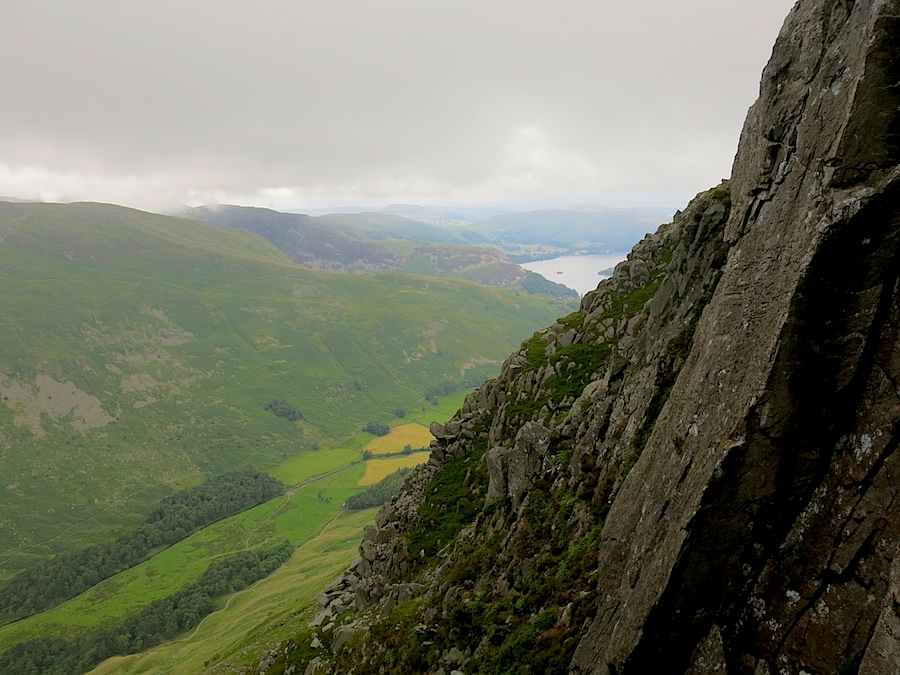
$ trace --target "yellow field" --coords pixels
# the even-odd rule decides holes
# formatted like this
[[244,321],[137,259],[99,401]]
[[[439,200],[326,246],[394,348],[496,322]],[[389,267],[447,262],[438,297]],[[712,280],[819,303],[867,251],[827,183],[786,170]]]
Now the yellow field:
[[389,434],[375,438],[366,445],[364,449],[376,454],[388,454],[402,451],[405,446],[409,445],[415,449],[426,448],[434,438],[427,428],[419,424],[411,423],[392,428]]
[[391,473],[401,468],[412,467],[425,462],[429,459],[430,452],[419,452],[408,455],[381,459],[373,459],[366,462],[366,473],[357,485],[366,486],[376,483]]

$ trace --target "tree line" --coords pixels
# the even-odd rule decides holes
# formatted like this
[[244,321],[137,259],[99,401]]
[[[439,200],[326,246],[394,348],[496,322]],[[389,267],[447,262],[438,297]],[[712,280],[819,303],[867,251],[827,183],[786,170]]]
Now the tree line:
[[78,551],[61,554],[15,575],[0,590],[0,620],[13,620],[45,610],[71,598],[105,579],[145,560],[154,549],[173,544],[208,524],[240,512],[281,494],[285,488],[282,483],[264,473],[242,470],[211,478],[199,485],[176,493],[161,500],[141,523],[112,542],[94,545]]
[[455,393],[462,390],[477,388],[485,382],[487,378],[481,377],[470,377],[460,381],[447,380],[427,388],[424,392],[424,397],[434,404],[437,399],[443,396]]
[[150,648],[191,629],[216,608],[217,602],[222,596],[240,590],[269,575],[290,558],[293,548],[289,541],[283,540],[263,547],[237,553],[212,563],[198,580],[187,585],[175,593],[154,602],[115,625],[80,636],[66,638],[48,637],[31,640],[16,645],[0,655],[0,672],[27,675],[69,675],[88,671],[110,656],[136,653]]

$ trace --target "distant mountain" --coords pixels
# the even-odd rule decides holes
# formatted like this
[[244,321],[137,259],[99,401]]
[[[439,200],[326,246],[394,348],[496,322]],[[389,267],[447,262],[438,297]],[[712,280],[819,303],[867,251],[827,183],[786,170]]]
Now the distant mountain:
[[[487,285],[500,286],[522,282],[525,276],[524,271],[514,272],[512,264],[573,254],[594,254],[626,251],[673,214],[666,208],[613,208],[595,204],[583,204],[572,208],[500,213],[473,223],[469,219],[492,209],[439,209],[417,206],[394,205],[387,210],[401,211],[417,218],[383,212],[337,213],[311,217],[304,214],[284,213],[264,208],[214,205],[186,209],[180,214],[212,224],[251,231],[268,239],[297,263],[312,269],[363,274],[373,274],[391,271],[408,271],[423,275],[470,279]],[[544,284],[530,283],[520,288],[528,293],[538,292],[562,297],[566,292]],[[471,251],[472,246],[497,249],[492,253]],[[414,251],[422,245],[446,248]],[[472,264],[472,256],[480,258],[477,266]]]
[[509,209],[498,207],[430,207],[414,205],[392,204],[380,210],[383,214],[397,215],[412,219],[440,225],[466,225],[497,215],[506,213]]
[[30,200],[7,196],[0,196],[0,201],[14,203],[33,203],[40,200]]
[[468,230],[481,235],[491,245],[496,246],[519,262],[575,253],[599,253],[627,251],[648,233],[654,231],[667,218],[659,218],[668,211],[655,209],[606,209],[591,211],[577,211],[557,209],[497,215],[469,226]]
[[428,276],[464,279],[495,287],[518,285],[519,290],[529,294],[542,294],[560,298],[578,296],[558,284],[523,283],[530,275],[497,248],[471,246],[470,240],[484,241],[484,236],[472,231],[458,231],[391,215],[377,213],[339,214],[311,217],[301,214],[289,214],[262,208],[219,205],[212,205],[183,210],[182,214],[210,224],[246,230],[258,234],[271,242],[299,264],[312,269],[361,274],[374,274],[392,271],[401,271]]
[[624,212],[637,214],[646,218],[651,221],[668,222],[672,219],[677,207],[613,207],[606,205],[594,203],[580,203],[561,209],[568,211],[592,213],[597,212]]
[[[442,208],[396,204],[383,208],[381,213],[436,226],[452,235],[456,241],[475,245],[496,247],[518,262],[523,262],[569,254],[590,253],[626,252],[647,233],[654,231],[659,225],[672,219],[675,209],[662,207],[617,208],[591,203],[584,203],[562,209],[544,209],[528,211],[512,211],[500,208],[474,208],[452,207]],[[345,227],[344,232],[351,236],[349,228]]]
[[[0,301],[5,311],[0,334],[0,445],[5,489],[0,490],[0,579],[53,553],[108,538],[118,528],[141,519],[161,496],[209,476],[240,468],[265,470],[354,432],[371,420],[390,419],[395,408],[413,406],[427,388],[466,377],[494,376],[500,358],[540,326],[570,312],[566,303],[460,281],[395,273],[370,276],[324,273],[299,267],[262,237],[244,231],[103,204],[0,204]],[[288,421],[265,407],[276,399],[302,412],[302,421]]]
[[488,247],[455,245],[423,245],[415,248],[406,255],[404,270],[412,273],[436,276],[450,276],[467,279],[490,286],[500,287],[507,286],[523,280],[526,275],[525,271],[497,249]]
[[308,215],[284,213],[264,208],[221,205],[212,205],[187,209],[181,214],[210,224],[246,230],[260,235],[274,244],[295,262],[308,268],[329,271],[351,273],[375,273],[401,269],[403,258],[378,245],[349,237],[316,221]]
[[473,242],[455,229],[415,220],[397,215],[373,212],[365,212],[356,214],[336,213],[312,217],[314,221],[354,239],[373,241],[388,239],[405,239],[428,243],[450,243],[467,244]]

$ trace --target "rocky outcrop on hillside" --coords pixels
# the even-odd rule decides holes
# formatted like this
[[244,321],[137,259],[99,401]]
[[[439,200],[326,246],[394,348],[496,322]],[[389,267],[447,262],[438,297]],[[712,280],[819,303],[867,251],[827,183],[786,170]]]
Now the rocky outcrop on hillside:
[[[611,279],[583,299],[579,310],[532,337],[504,364],[500,375],[469,396],[459,414],[445,426],[433,425],[432,460],[413,471],[403,492],[377,514],[375,526],[366,529],[358,558],[346,575],[319,597],[324,608],[311,623],[307,645],[315,645],[316,672],[344,673],[362,657],[373,669],[353,672],[380,672],[386,641],[377,639],[360,648],[359,641],[383,627],[420,657],[431,653],[438,673],[450,653],[471,672],[496,672],[497,645],[483,638],[502,624],[527,632],[533,614],[540,614],[548,576],[566,580],[553,591],[554,630],[550,658],[570,658],[595,603],[583,591],[596,581],[591,552],[602,530],[603,517],[642,450],[690,349],[694,328],[719,279],[728,249],[722,240],[730,208],[729,186],[725,184],[699,196],[671,223],[639,243]],[[452,617],[459,607],[474,603],[494,617],[472,616],[484,629],[461,631]],[[412,626],[397,625],[395,615],[414,604],[426,619],[411,633]],[[287,659],[280,658],[270,670],[277,673]],[[469,644],[479,631],[481,643]],[[332,650],[333,659],[317,652]]]
[[316,630],[284,649],[267,669],[319,673],[502,673],[815,675],[827,673],[895,674],[900,666],[900,512],[894,502],[900,482],[900,244],[900,143],[900,1],[799,0],[786,21],[747,120],[730,182],[697,197],[673,222],[641,242],[610,279],[583,299],[579,310],[527,341],[445,427],[436,426],[431,462],[412,473],[404,493],[382,509],[360,548],[361,558],[335,588],[342,612],[325,596],[331,634]]

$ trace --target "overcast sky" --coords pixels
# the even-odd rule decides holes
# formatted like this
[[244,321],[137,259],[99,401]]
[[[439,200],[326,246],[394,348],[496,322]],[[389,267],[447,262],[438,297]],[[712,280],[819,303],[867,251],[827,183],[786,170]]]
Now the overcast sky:
[[395,203],[538,206],[590,201],[619,205],[657,204],[676,205],[728,175],[747,107],[756,99],[760,75],[792,0],[152,0],[0,0],[0,195],[42,199],[107,201],[147,208],[215,202],[263,205],[281,209]]

